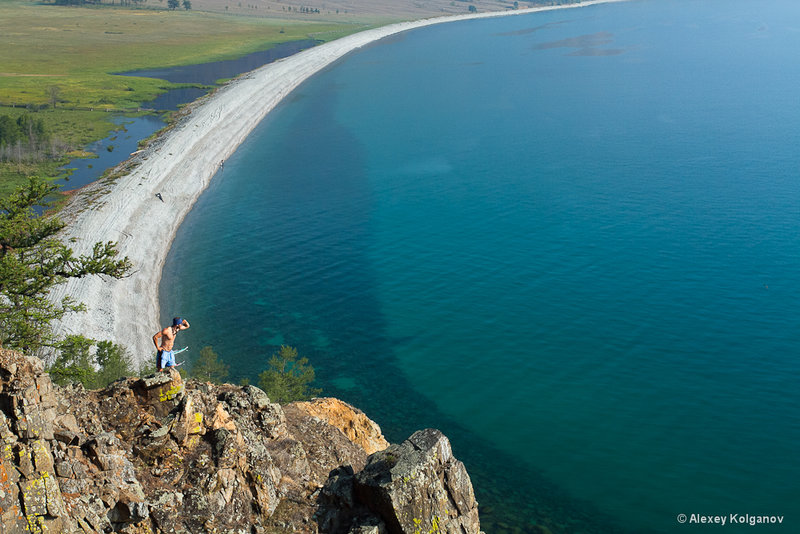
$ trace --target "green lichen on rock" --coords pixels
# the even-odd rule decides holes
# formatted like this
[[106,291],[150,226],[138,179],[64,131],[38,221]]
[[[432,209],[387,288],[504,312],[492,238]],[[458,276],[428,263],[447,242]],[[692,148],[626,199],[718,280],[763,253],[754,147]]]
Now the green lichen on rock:
[[183,388],[182,384],[180,385],[176,385],[166,390],[159,391],[159,400],[162,402],[170,401],[174,399],[183,392]]

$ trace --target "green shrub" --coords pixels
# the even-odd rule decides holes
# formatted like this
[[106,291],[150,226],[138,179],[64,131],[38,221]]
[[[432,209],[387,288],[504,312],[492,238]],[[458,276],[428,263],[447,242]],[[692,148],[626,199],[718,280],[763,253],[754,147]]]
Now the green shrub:
[[[48,370],[53,381],[58,385],[81,384],[88,389],[99,389],[118,379],[135,375],[137,371],[128,353],[125,348],[109,341],[96,342],[83,336],[73,334],[60,343],[60,352]],[[98,346],[93,357],[91,355],[91,347]]]
[[192,364],[191,369],[190,376],[206,382],[221,383],[228,377],[229,371],[229,366],[221,362],[211,346],[206,346],[201,349],[198,359]]
[[298,354],[295,348],[287,346],[281,346],[278,352],[272,355],[268,363],[269,368],[259,374],[259,387],[266,392],[271,401],[283,404],[299,400],[306,400],[321,393],[320,389],[310,388],[309,384],[315,380],[315,373],[313,368],[305,357],[298,359]]

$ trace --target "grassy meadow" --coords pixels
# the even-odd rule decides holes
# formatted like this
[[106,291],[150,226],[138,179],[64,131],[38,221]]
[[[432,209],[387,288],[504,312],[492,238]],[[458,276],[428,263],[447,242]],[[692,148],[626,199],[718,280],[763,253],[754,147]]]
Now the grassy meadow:
[[117,76],[112,73],[146,68],[165,67],[227,59],[266,49],[277,43],[309,38],[327,39],[357,30],[358,26],[325,22],[280,20],[189,11],[174,11],[112,7],[69,7],[13,1],[0,2],[0,49],[4,50],[0,68],[0,104],[44,104],[49,102],[49,86],[60,87],[60,98],[67,107],[130,108],[154,96],[171,85],[159,80]]
[[[0,115],[18,116],[24,109],[33,110],[37,119],[42,119],[51,133],[76,149],[105,136],[116,126],[108,120],[107,110],[135,110],[140,102],[147,101],[174,85],[158,79],[118,76],[115,72],[201,63],[238,57],[254,51],[265,50],[278,43],[310,38],[330,40],[364,28],[363,24],[237,16],[197,11],[125,8],[118,6],[73,7],[49,5],[20,0],[1,0],[0,5],[0,110]],[[0,197],[33,173],[53,178],[55,165],[50,162],[31,164],[0,162]]]

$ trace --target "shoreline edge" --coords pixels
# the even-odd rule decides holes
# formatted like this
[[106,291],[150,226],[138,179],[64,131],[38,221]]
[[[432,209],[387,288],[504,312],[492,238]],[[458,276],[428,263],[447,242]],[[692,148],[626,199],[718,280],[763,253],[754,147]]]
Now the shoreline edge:
[[[435,24],[592,6],[628,0],[592,0],[575,4],[538,7],[528,9],[447,16],[393,24],[360,32],[307,49],[244,74],[188,106],[189,113],[144,150],[135,152],[116,168],[131,169],[109,185],[108,179],[101,179],[75,191],[68,203],[58,214],[67,224],[60,237],[71,246],[77,255],[88,254],[95,242],[116,241],[120,257],[128,256],[134,265],[132,275],[119,280],[96,276],[70,280],[52,290],[50,300],[59,303],[66,295],[86,305],[87,312],[69,314],[52,325],[57,336],[77,334],[100,340],[109,339],[126,347],[137,366],[153,358],[152,334],[161,328],[158,298],[162,269],[179,226],[220,167],[270,111],[304,81],[353,51],[395,34]],[[162,195],[164,202],[158,201],[157,193]]]

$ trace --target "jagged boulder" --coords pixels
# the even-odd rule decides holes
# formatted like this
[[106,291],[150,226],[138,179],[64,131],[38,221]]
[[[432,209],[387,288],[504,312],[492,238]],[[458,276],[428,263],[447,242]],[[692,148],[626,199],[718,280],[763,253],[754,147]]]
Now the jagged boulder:
[[27,358],[13,352],[0,349],[0,437],[2,441],[2,450],[0,454],[0,521],[3,533],[56,532],[67,532],[73,528],[57,480],[52,452],[50,446],[54,437],[53,424],[57,399],[48,375],[44,371],[41,361],[35,358]]
[[179,372],[172,367],[164,371],[139,379],[131,385],[126,385],[125,389],[136,395],[136,404],[148,407],[148,411],[154,415],[160,417],[166,416],[182,398],[184,393],[184,385]]
[[350,441],[360,446],[369,454],[386,449],[389,445],[382,433],[379,426],[362,412],[350,405],[336,398],[317,398],[307,402],[292,402],[291,407],[312,417],[317,418],[341,430]]
[[421,532],[464,534],[478,534],[480,530],[478,509],[470,479],[463,464],[453,457],[449,441],[439,430],[427,429],[415,433],[401,444],[391,446],[370,456],[365,467],[356,473],[349,465],[333,471],[321,492],[318,519],[323,532],[348,534],[365,533],[411,534]]

